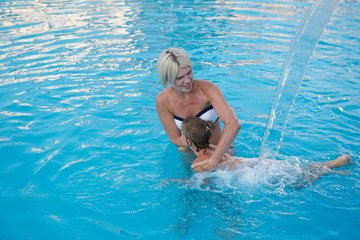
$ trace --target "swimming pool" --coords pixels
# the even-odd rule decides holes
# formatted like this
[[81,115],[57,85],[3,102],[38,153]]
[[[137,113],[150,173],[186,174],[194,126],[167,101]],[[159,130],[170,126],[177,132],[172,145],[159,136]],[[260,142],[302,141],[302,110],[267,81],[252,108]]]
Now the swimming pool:
[[[221,170],[211,174],[211,183],[205,186],[195,182],[202,178],[190,170],[193,155],[180,152],[168,140],[157,117],[154,101],[155,97],[162,87],[157,79],[155,65],[160,51],[171,46],[185,48],[194,64],[194,77],[211,80],[219,86],[242,123],[242,128],[234,142],[237,156],[258,157],[272,99],[291,42],[301,21],[312,1],[158,1],[40,1],[3,1],[0,5],[0,52],[0,195],[0,239],[276,239],[358,239],[360,235],[358,229],[360,210],[360,172],[358,167],[360,144],[360,85],[360,3],[356,1],[342,1],[333,14],[321,37],[307,69],[288,120],[278,158],[291,168],[305,163],[330,160],[342,154],[349,154],[356,162],[353,166],[343,169],[352,172],[350,176],[328,176],[299,191],[286,188],[286,182],[293,177],[276,168],[264,178],[253,177],[256,172],[237,174]],[[183,178],[191,179],[193,184],[163,184],[164,180]],[[267,181],[267,177],[282,175],[277,185]]]

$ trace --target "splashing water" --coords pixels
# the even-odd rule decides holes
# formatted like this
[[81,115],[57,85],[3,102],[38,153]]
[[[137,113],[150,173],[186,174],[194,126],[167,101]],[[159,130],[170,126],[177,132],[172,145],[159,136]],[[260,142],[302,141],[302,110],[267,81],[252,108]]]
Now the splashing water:
[[266,128],[263,139],[259,157],[261,159],[275,159],[279,151],[282,140],[287,119],[291,108],[301,83],[302,77],[309,62],[310,58],[327,23],[335,8],[339,4],[340,0],[317,0],[309,9],[303,19],[292,43],[280,77],[280,80],[276,89]]
[[197,173],[193,175],[186,184],[189,188],[225,191],[232,190],[242,192],[253,192],[255,184],[258,190],[268,191],[283,194],[289,189],[296,189],[309,184],[309,176],[312,173],[303,168],[305,166],[297,157],[287,157],[281,161],[275,160],[262,160],[260,163],[258,158],[243,158],[242,161],[244,165],[236,167],[233,169],[228,169],[226,164],[219,168],[213,171],[209,171],[202,173]]

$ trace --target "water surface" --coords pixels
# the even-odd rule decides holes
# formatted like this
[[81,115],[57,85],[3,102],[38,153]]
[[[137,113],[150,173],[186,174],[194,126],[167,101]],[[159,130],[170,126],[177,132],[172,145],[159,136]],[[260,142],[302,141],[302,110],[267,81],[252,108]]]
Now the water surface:
[[[314,162],[327,161],[345,153],[359,161],[360,104],[359,89],[360,4],[356,1],[342,1],[335,10],[321,37],[305,73],[302,83],[289,116],[278,158],[285,166],[271,169],[263,178],[253,178],[254,172],[214,172],[209,185],[162,184],[163,180],[183,178],[192,179],[195,184],[198,177],[190,168],[194,155],[179,152],[169,141],[157,117],[154,101],[162,87],[156,76],[155,63],[160,52],[167,47],[181,47],[187,50],[193,61],[195,77],[210,80],[219,86],[242,123],[242,128],[234,142],[237,156],[258,157],[265,126],[280,73],[292,40],[304,15],[313,2],[309,1],[172,1],[4,1],[0,3],[0,190],[0,239],[241,239],[245,238],[310,239],[359,239],[357,228],[360,211],[359,176],[358,164],[342,169],[352,172],[351,176],[328,176],[297,192],[284,186],[292,176],[283,171]],[[280,182],[266,182],[276,175],[280,176]]]

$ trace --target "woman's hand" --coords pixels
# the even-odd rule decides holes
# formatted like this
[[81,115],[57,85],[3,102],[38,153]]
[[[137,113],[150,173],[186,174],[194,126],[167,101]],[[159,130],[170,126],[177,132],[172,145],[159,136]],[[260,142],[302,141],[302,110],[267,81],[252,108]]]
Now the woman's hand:
[[202,172],[203,172],[216,168],[219,162],[215,159],[211,157],[208,159],[198,159],[198,158],[193,162],[192,167],[195,171]]

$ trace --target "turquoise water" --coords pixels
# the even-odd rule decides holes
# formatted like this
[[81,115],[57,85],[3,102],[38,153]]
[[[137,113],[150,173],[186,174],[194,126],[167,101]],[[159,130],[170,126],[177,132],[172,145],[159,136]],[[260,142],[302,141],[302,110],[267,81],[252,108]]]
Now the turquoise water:
[[[360,131],[360,3],[356,1],[342,1],[331,16],[309,63],[288,119],[278,157],[281,162],[273,165],[265,172],[249,169],[232,172],[220,170],[202,175],[194,174],[190,167],[194,155],[179,152],[168,140],[157,117],[154,99],[163,88],[157,79],[155,65],[160,51],[170,46],[181,47],[187,50],[193,61],[195,78],[208,79],[219,86],[242,123],[242,128],[235,140],[236,156],[251,157],[259,156],[266,123],[277,84],[291,43],[303,17],[313,2],[308,1],[54,1],[1,1],[0,6],[0,178],[0,239],[270,239],[358,239],[360,235],[358,229],[360,210],[360,173],[359,169]],[[322,162],[346,153],[355,160],[355,165],[341,169],[351,172],[350,176],[333,175],[324,177],[311,185],[298,191],[285,187],[295,180],[294,176],[299,167],[309,162]],[[190,178],[188,184],[161,183],[172,178]],[[205,177],[211,178],[207,185],[200,184]]]

